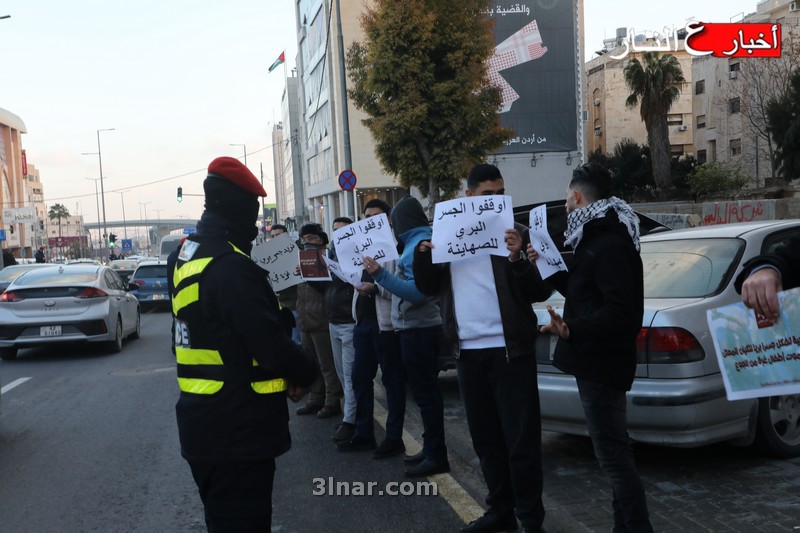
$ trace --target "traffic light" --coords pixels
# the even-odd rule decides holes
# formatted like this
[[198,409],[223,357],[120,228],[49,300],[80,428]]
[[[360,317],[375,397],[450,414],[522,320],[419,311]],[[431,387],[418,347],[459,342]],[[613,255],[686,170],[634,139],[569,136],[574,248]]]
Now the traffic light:
[[110,234],[109,235],[109,247],[113,248],[114,246],[115,248],[116,239],[116,235],[112,233]]
[[182,187],[178,187],[177,190],[177,200],[178,202],[182,202],[182,198],[183,194],[182,191]]

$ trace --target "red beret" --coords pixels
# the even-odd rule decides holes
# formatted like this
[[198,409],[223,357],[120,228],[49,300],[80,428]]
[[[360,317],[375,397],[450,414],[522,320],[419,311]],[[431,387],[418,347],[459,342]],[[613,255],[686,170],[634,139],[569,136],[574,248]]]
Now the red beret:
[[230,157],[219,157],[212,161],[208,167],[208,173],[221,177],[226,179],[238,187],[256,196],[262,197],[266,197],[267,194],[260,182],[250,170],[237,159]]

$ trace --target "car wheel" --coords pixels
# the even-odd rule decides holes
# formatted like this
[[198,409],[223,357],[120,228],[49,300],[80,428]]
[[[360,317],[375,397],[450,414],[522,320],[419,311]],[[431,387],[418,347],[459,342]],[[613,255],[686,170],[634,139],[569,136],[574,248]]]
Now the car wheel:
[[759,451],[772,456],[786,458],[800,456],[800,395],[788,395],[784,396],[775,396],[759,399],[758,422],[754,445]]
[[0,359],[5,360],[11,360],[16,359],[18,351],[18,347],[11,347],[9,348],[4,348],[0,349]]
[[109,349],[110,353],[118,353],[122,351],[122,344],[123,336],[122,323],[119,317],[117,319],[114,340],[110,341],[109,345]]
[[139,309],[137,307],[136,323],[136,327],[134,332],[130,334],[130,338],[133,339],[138,339],[140,338],[141,330],[141,318]]

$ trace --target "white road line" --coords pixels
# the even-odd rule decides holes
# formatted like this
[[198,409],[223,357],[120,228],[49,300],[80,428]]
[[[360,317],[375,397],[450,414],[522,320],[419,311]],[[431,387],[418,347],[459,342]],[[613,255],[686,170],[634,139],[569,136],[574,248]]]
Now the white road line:
[[31,379],[31,377],[23,377],[25,378],[20,378],[0,388],[0,394],[4,394]]
[[[442,497],[466,524],[482,516],[484,511],[480,504],[472,498],[469,493],[448,473],[427,477],[437,483],[438,495]],[[422,450],[422,445],[409,432],[403,429],[403,439],[410,456]],[[374,409],[374,418],[381,426],[385,428],[388,412],[376,401]]]

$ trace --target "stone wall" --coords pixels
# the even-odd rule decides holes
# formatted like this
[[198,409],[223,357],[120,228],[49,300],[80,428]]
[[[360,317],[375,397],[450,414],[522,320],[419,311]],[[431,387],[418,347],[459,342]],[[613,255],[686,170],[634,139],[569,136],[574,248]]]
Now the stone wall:
[[709,225],[760,220],[789,219],[800,218],[800,196],[791,198],[734,200],[696,203],[668,202],[631,204],[635,210],[648,216],[674,229],[702,225]]

